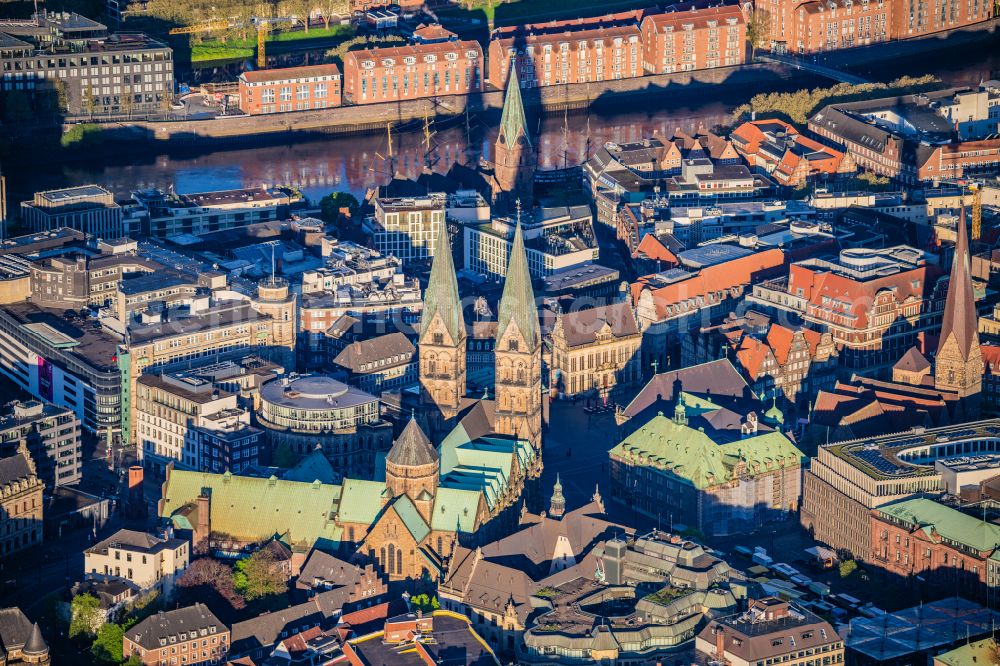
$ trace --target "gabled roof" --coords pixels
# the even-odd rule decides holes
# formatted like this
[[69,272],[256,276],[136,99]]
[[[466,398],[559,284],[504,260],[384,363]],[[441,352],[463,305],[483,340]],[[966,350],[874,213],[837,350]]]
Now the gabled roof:
[[197,603],[193,605],[152,615],[125,632],[125,637],[147,650],[158,650],[167,644],[168,639],[172,636],[177,640],[180,633],[185,633],[192,638],[200,634],[203,629],[206,636],[210,634],[217,635],[227,632],[228,628],[203,604]]
[[610,454],[626,460],[634,460],[637,465],[656,466],[700,489],[711,487],[733,480],[736,476],[735,468],[740,461],[746,464],[745,473],[751,477],[786,466],[801,465],[802,453],[781,432],[771,432],[723,444],[716,443],[706,433],[673,421],[660,413],[612,449]]
[[[385,361],[385,365],[378,366],[383,368],[408,362],[415,351],[415,347],[402,332],[395,332],[350,343],[332,362],[356,373],[364,372],[366,364]],[[398,361],[393,361],[395,357],[400,357]]]
[[590,344],[596,341],[599,333],[607,326],[608,330],[614,338],[621,339],[639,335],[639,329],[631,305],[626,302],[609,305],[566,313],[559,316],[557,325],[561,327],[567,345],[571,347]]
[[910,372],[921,372],[930,369],[931,365],[929,360],[922,354],[916,346],[909,349],[903,356],[892,368]]
[[338,518],[340,522],[359,523],[369,525],[373,522],[381,511],[383,495],[386,491],[386,485],[380,482],[354,479],[345,479],[340,499]]
[[430,528],[420,514],[413,502],[408,495],[402,495],[396,499],[392,505],[393,509],[418,545],[423,541],[430,532]]
[[975,551],[991,553],[1000,543],[1000,526],[969,515],[958,510],[929,499],[917,498],[879,507],[879,513],[909,525],[911,529],[921,529],[933,541],[944,539],[966,546]]
[[[341,486],[317,482],[306,483],[273,478],[245,477],[229,473],[217,474],[178,470],[171,470],[165,483],[160,515],[165,518],[181,518],[194,525],[191,521],[197,511],[196,499],[206,489],[210,494],[211,527],[214,531],[232,536],[240,541],[259,541],[277,535],[287,535],[287,543],[311,546],[321,540],[328,542],[339,541],[339,531],[333,520],[341,493]],[[252,514],[253,520],[245,519]]]
[[16,454],[0,458],[0,486],[6,485],[15,481],[29,478],[35,476],[30,463],[23,453],[19,452]]
[[711,395],[713,399],[726,398],[731,400],[755,397],[744,379],[727,358],[715,361],[657,374],[643,387],[623,412],[623,416],[634,417],[660,400],[670,404],[676,399],[675,387],[688,394],[697,395]]
[[643,236],[632,256],[639,258],[644,257],[651,260],[664,262],[668,264],[676,265],[678,261],[677,257],[653,234],[648,233]]

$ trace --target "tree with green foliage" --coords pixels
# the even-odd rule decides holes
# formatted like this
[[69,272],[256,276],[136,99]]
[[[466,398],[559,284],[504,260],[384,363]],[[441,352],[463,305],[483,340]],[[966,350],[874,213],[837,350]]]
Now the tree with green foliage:
[[233,581],[234,587],[248,602],[282,594],[287,591],[287,584],[278,562],[270,550],[262,549],[247,558],[238,561],[234,568]]
[[142,659],[138,654],[134,653],[124,662],[124,666],[144,666]]
[[424,593],[411,597],[410,604],[412,609],[425,612],[430,612],[440,609],[440,604],[437,597]]
[[856,561],[852,559],[842,561],[839,565],[839,573],[841,578],[845,579],[849,577],[857,570],[858,566]]
[[327,222],[337,222],[340,218],[342,209],[347,209],[349,214],[352,218],[356,217],[360,204],[354,195],[346,192],[334,192],[322,198],[319,203],[322,219]]
[[68,636],[73,637],[84,635],[93,635],[103,620],[103,613],[100,607],[100,600],[92,594],[82,594],[74,597],[70,603],[71,617]]
[[740,123],[748,119],[754,114],[758,117],[782,117],[793,123],[805,124],[810,116],[826,104],[848,102],[870,97],[894,95],[906,95],[934,88],[940,83],[935,77],[929,75],[920,77],[901,77],[889,83],[880,82],[857,84],[840,83],[828,88],[802,89],[793,92],[779,93],[763,93],[753,96],[749,103],[738,106],[733,113],[734,122]]
[[757,50],[766,46],[770,40],[771,32],[771,16],[770,12],[762,8],[758,8],[753,11],[747,23],[747,29],[746,31],[747,41],[750,47],[750,58],[752,60]]
[[123,649],[123,641],[125,629],[120,625],[112,623],[105,623],[98,629],[96,637],[92,645],[92,652],[97,662],[108,664],[119,664],[124,660]]

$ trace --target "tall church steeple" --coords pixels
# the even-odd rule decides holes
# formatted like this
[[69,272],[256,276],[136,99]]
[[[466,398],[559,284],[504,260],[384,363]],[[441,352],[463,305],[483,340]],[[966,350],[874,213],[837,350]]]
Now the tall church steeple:
[[514,235],[505,284],[499,306],[495,349],[496,367],[496,394],[495,431],[531,441],[537,449],[540,445],[542,416],[541,393],[541,338],[539,318],[534,296],[518,208],[518,220]]
[[508,205],[515,199],[520,199],[524,205],[530,206],[532,194],[535,165],[534,153],[528,129],[516,65],[512,59],[505,96],[500,127],[494,150],[494,177],[493,188],[494,202],[506,196]]
[[935,387],[956,392],[962,400],[963,413],[961,418],[968,419],[978,417],[980,393],[982,388],[982,358],[978,333],[978,318],[971,278],[970,261],[965,210],[963,206],[958,226],[956,243],[935,363]]
[[420,329],[418,362],[423,401],[439,406],[443,414],[452,412],[457,408],[466,391],[466,330],[446,222],[442,222],[427,288],[425,292]]

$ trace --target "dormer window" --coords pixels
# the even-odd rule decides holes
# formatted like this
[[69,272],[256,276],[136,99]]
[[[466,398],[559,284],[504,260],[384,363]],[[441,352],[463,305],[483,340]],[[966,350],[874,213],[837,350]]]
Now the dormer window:
[[362,62],[362,67],[365,69],[373,69],[375,66],[375,62],[371,60],[367,60]]
[[448,61],[456,61],[458,58],[458,54],[453,52],[450,52],[445,54],[445,59]]
[[465,52],[468,59],[475,59],[479,56],[475,50],[469,50]]
[[414,65],[416,62],[416,58],[413,56],[408,56],[404,57],[404,64],[409,65]]
[[429,63],[433,63],[437,62],[437,58],[438,59],[436,54],[429,54],[424,57],[425,62]]
[[385,58],[382,62],[383,66],[388,67],[393,67],[395,64],[395,60],[391,58]]

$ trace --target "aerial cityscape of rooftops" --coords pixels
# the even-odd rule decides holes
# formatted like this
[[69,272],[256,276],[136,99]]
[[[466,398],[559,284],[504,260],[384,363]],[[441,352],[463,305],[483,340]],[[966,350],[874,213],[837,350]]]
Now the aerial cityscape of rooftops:
[[7,0],[0,12],[0,666],[394,666],[398,665],[809,666],[1000,666],[1000,1],[984,0],[397,0]]

